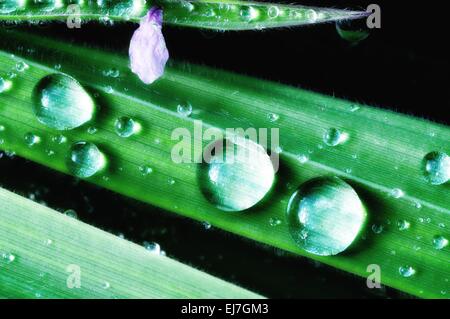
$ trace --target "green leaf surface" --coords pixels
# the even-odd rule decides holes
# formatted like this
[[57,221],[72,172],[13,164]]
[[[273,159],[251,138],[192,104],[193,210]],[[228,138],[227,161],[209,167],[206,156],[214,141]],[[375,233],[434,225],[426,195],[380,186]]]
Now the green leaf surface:
[[[432,239],[439,235],[449,239],[450,184],[431,185],[424,176],[423,159],[432,151],[450,152],[450,129],[443,125],[283,85],[185,63],[172,62],[161,79],[147,87],[129,71],[127,57],[14,32],[2,32],[2,49],[6,51],[0,54],[0,75],[14,70],[18,62],[23,61],[30,66],[11,80],[11,89],[0,94],[0,124],[4,126],[1,148],[68,174],[67,160],[72,143],[83,141],[95,143],[108,159],[107,169],[87,179],[106,188],[194,219],[211,223],[215,227],[310,258],[364,277],[368,277],[367,267],[372,264],[380,265],[382,283],[414,295],[431,298],[445,298],[449,287],[450,270],[448,264],[450,255],[449,246],[436,250]],[[264,201],[247,211],[240,213],[225,212],[212,205],[202,193],[198,176],[199,164],[176,164],[171,159],[171,151],[178,141],[170,138],[176,128],[187,128],[192,135],[194,154],[208,142],[194,135],[194,122],[201,119],[204,129],[212,127],[222,131],[228,128],[280,128],[280,168],[275,185]],[[352,248],[336,256],[322,257],[306,253],[291,238],[285,216],[289,199],[298,186],[311,179],[323,176],[339,176],[355,189],[366,208],[369,220],[361,236]],[[43,77],[56,72],[63,72],[77,79],[94,98],[98,110],[93,120],[80,128],[63,132],[68,142],[59,144],[52,139],[62,133],[42,125],[33,114],[31,97],[35,86]],[[141,133],[125,138],[117,135],[114,128],[116,119],[123,116],[131,117],[142,125]],[[333,147],[324,143],[324,135],[332,127],[348,134],[346,142]],[[193,107],[192,115],[188,118],[177,112],[177,106],[188,102]],[[23,137],[30,132],[41,137],[41,142],[29,147]],[[400,274],[404,266],[412,266],[416,273],[409,278]],[[103,71],[115,68],[121,73],[117,78],[105,76]],[[152,168],[152,173],[144,176],[141,169],[144,164]],[[411,226],[401,231],[398,224],[406,220]]]
[[152,253],[142,247],[100,230],[8,191],[0,188],[0,298],[253,298],[261,298],[255,294],[161,255]]

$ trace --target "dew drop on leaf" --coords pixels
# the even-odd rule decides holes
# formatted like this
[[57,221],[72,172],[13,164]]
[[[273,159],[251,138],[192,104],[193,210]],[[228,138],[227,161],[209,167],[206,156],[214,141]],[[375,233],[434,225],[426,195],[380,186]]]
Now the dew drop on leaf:
[[410,223],[408,221],[404,220],[400,220],[399,222],[398,220],[397,226],[400,231],[402,231],[406,230],[410,228]]
[[140,125],[140,124],[129,117],[124,116],[119,118],[118,118],[115,123],[115,131],[118,136],[123,137],[128,137],[140,131],[141,126]]
[[303,184],[294,192],[289,201],[287,208],[287,219],[290,233],[296,243],[307,252],[317,255],[326,256],[339,254],[344,251],[353,243],[360,233],[364,225],[367,214],[365,209],[358,195],[350,185],[337,177],[326,177],[313,179]]
[[0,13],[5,14],[13,12],[18,10],[24,7],[25,5],[25,1],[17,0],[1,0],[0,3]]
[[416,272],[416,271],[413,267],[408,265],[404,265],[404,266],[399,267],[399,273],[401,276],[406,278],[409,277],[413,276]]
[[149,242],[145,241],[143,244],[146,250],[152,253],[152,254],[159,255],[161,254],[161,248],[159,244],[155,242]]
[[2,254],[1,252],[1,257],[4,262],[8,264],[13,263],[16,257],[16,256],[11,253],[7,252],[3,252]]
[[376,234],[381,234],[383,232],[384,228],[384,226],[380,224],[373,224],[371,228],[372,228],[372,231]]
[[405,195],[403,191],[402,190],[398,188],[395,188],[391,190],[389,194],[392,197],[396,199],[398,199],[404,196]]
[[150,166],[146,165],[141,165],[140,167],[139,165],[139,169],[141,173],[141,174],[145,176],[150,174],[154,171],[153,170]]
[[434,248],[438,250],[440,250],[444,248],[448,245],[449,242],[448,239],[441,235],[437,235],[433,237],[432,242]]
[[344,40],[353,44],[356,44],[368,38],[370,34],[366,24],[366,19],[354,19],[352,20],[341,20],[336,22],[336,29],[339,36]]
[[69,210],[64,211],[64,215],[68,216],[69,217],[76,219],[78,218],[76,211],[72,209],[67,209]]
[[69,171],[74,175],[81,178],[86,178],[92,176],[102,169],[106,166],[106,159],[104,155],[98,148],[95,144],[88,142],[78,142],[72,145],[69,156],[68,165]]
[[279,115],[274,113],[269,113],[267,116],[267,117],[270,122],[274,122],[278,121],[279,117]]
[[240,10],[239,14],[242,20],[249,22],[259,17],[259,10],[254,7],[250,6],[242,6]]
[[9,90],[12,86],[12,82],[9,80],[3,79],[5,78],[0,77],[0,94]]
[[39,121],[43,124],[51,128],[59,130],[69,130],[80,126],[92,119],[95,110],[95,106],[91,97],[79,83],[72,77],[62,74],[53,74],[45,77],[39,81],[33,92],[33,111]]
[[177,113],[181,115],[187,117],[191,116],[193,110],[192,105],[188,102],[180,104],[177,107]]
[[336,146],[345,142],[348,138],[348,134],[344,132],[342,132],[338,129],[334,128],[329,128],[331,129],[326,130],[323,136],[323,141],[326,145],[331,146]]
[[269,18],[273,19],[278,17],[280,13],[280,11],[278,7],[274,5],[273,5],[268,8],[267,14]]
[[243,211],[255,205],[263,199],[271,188],[275,177],[275,172],[270,158],[263,147],[253,141],[239,137],[232,138],[221,139],[209,144],[204,151],[204,161],[199,165],[198,172],[199,184],[202,192],[207,200],[223,211]]
[[435,185],[440,185],[446,183],[450,178],[450,157],[446,153],[440,152],[431,152],[425,156],[422,165],[425,178],[430,184]]
[[24,139],[26,144],[31,147],[40,142],[40,137],[30,132],[24,135]]

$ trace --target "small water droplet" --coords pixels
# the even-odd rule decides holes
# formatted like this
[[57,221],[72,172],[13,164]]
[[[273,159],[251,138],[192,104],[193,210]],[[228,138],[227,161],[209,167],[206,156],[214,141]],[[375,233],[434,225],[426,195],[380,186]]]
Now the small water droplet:
[[384,228],[385,227],[381,224],[373,224],[371,228],[372,228],[372,231],[376,234],[381,234],[383,232]]
[[274,113],[268,113],[267,117],[270,122],[274,122],[278,121],[279,117],[279,115]]
[[24,135],[24,139],[26,144],[31,147],[40,142],[40,137],[30,132]]
[[399,274],[403,277],[409,277],[413,276],[416,272],[416,271],[412,266],[406,265],[404,266],[399,267]]
[[198,176],[200,186],[202,192],[207,199],[218,208],[224,211],[243,211],[255,205],[263,199],[271,188],[275,177],[275,172],[270,158],[263,147],[248,139],[241,138],[236,136],[233,140],[229,139],[218,140],[208,145],[204,151],[204,159],[206,160],[199,165]]
[[51,246],[53,242],[51,239],[47,239],[44,241],[44,245],[47,246]]
[[12,263],[16,259],[15,255],[14,255],[11,253],[7,252],[3,252],[1,255],[3,261],[7,263],[8,264]]
[[97,133],[98,130],[97,129],[95,126],[90,126],[89,128],[88,126],[87,133],[92,135],[96,133]]
[[350,112],[355,112],[359,110],[360,110],[360,106],[359,106],[355,104],[354,104],[350,106]]
[[41,79],[33,91],[33,111],[39,121],[43,124],[58,130],[69,130],[80,126],[92,119],[95,108],[93,100],[85,90],[74,78],[61,74],[52,74]]
[[278,7],[273,5],[268,8],[267,14],[269,18],[273,19],[278,17],[280,13],[280,11]]
[[77,219],[78,219],[78,217],[76,211],[72,209],[67,209],[69,210],[64,211],[64,215],[65,215],[72,218]]
[[438,227],[443,228],[445,228],[446,227],[444,223],[440,223],[439,222]]
[[62,144],[66,142],[67,140],[67,138],[63,135],[60,134],[52,137],[52,141],[57,144]]
[[389,194],[392,197],[396,199],[398,199],[404,196],[405,195],[403,191],[402,190],[398,188],[395,188],[391,190]]
[[61,70],[61,66],[62,68],[61,64],[57,63],[59,64],[56,64],[54,65],[54,69],[58,71]]
[[203,227],[207,230],[211,229],[212,225],[208,222],[207,221],[203,221],[202,224]]
[[191,116],[193,109],[191,104],[187,102],[186,103],[178,104],[177,109],[178,114],[182,115],[183,116],[187,117]]
[[140,131],[141,127],[139,123],[134,121],[133,119],[129,117],[124,116],[119,118],[118,118],[115,123],[115,131],[118,136],[123,137],[128,137]]
[[358,236],[366,220],[366,211],[358,195],[351,186],[337,177],[331,178],[318,178],[310,180],[299,187],[290,198],[287,209],[287,218],[290,232],[292,237],[299,246],[312,254],[324,256],[335,255],[346,250],[355,240]]
[[116,78],[120,76],[120,71],[116,68],[110,68],[112,69],[107,69],[102,71],[102,74],[107,77],[109,77]]
[[259,10],[254,7],[250,6],[242,6],[239,14],[240,14],[241,19],[247,22],[251,22],[251,21],[256,19],[259,15]]
[[105,289],[109,289],[110,287],[110,283],[108,281],[104,281],[102,284],[102,288]]
[[161,248],[159,244],[155,242],[149,242],[145,241],[143,244],[146,250],[147,250],[153,254],[158,255],[162,254],[161,253]]
[[21,61],[19,62],[17,62],[16,67],[15,66],[16,70],[16,71],[21,72],[23,72],[29,68],[29,67],[25,62]]
[[298,157],[298,161],[302,164],[304,164],[308,162],[309,161],[309,157],[305,155],[301,154],[303,155],[299,155]]
[[415,202],[414,205],[415,208],[420,209],[422,208],[422,204],[419,202]]
[[440,250],[444,248],[448,245],[449,242],[447,238],[446,238],[441,235],[437,235],[433,237],[432,242],[434,248],[438,250]]
[[175,183],[175,179],[170,177],[169,177],[167,181],[169,185],[174,185]]
[[106,166],[106,159],[104,155],[100,151],[95,144],[88,142],[78,142],[73,144],[71,148],[68,164],[68,167],[71,173],[76,176],[82,178],[86,178],[91,176],[95,174]]
[[0,77],[0,94],[9,90],[12,86],[12,82],[9,80],[3,79],[5,78]]
[[435,185],[440,185],[448,182],[450,178],[450,157],[446,153],[440,152],[431,152],[425,156],[422,165],[425,178],[430,184]]
[[139,165],[139,169],[141,173],[141,174],[145,176],[150,174],[154,171],[153,170],[150,166],[146,165],[141,165],[140,167]]
[[282,223],[281,219],[277,218],[273,218],[273,217],[269,219],[269,225],[273,227],[277,226],[281,224],[282,224]]
[[105,93],[110,94],[112,94],[114,92],[114,88],[113,90],[112,86],[106,86],[104,89]]
[[399,220],[401,221],[398,221],[397,225],[399,230],[402,231],[406,230],[410,228],[410,223],[408,221],[404,220]]
[[348,134],[344,132],[342,132],[338,129],[334,128],[329,128],[331,129],[326,130],[323,136],[323,141],[326,145],[331,146],[336,146],[345,142],[348,138]]
[[312,23],[316,22],[318,18],[318,16],[317,12],[313,9],[309,9],[305,14],[308,20]]

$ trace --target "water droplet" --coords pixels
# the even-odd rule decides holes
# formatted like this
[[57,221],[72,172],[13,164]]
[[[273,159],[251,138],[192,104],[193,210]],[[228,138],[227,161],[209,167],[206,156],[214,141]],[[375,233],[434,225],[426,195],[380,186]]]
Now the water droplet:
[[336,28],[337,32],[341,38],[353,44],[360,42],[366,39],[370,34],[366,24],[366,19],[353,19],[351,20],[341,20],[336,22]]
[[316,22],[318,18],[318,16],[317,12],[313,9],[309,9],[308,11],[307,9],[306,15],[307,19],[312,23]]
[[17,62],[16,67],[15,66],[16,70],[16,71],[21,72],[23,72],[29,68],[29,67],[25,62],[21,61],[19,62]]
[[97,133],[98,130],[97,129],[95,126],[90,126],[89,128],[88,126],[87,133],[92,135],[96,133]]
[[239,14],[242,20],[249,22],[259,17],[259,10],[251,6],[242,6]]
[[439,222],[438,227],[443,228],[445,228],[446,227],[444,223],[440,223]]
[[175,180],[173,178],[169,177],[167,181],[169,185],[174,185],[175,184]]
[[414,205],[415,208],[420,209],[422,208],[422,204],[419,202],[415,202]]
[[409,277],[413,276],[416,272],[414,268],[412,266],[406,265],[404,266],[399,267],[399,274],[404,277]]
[[446,238],[441,235],[437,235],[432,238],[433,247],[436,249],[440,250],[444,248],[448,245],[449,242],[447,238]]
[[47,239],[44,241],[44,245],[47,246],[51,246],[53,242],[51,239]]
[[148,242],[146,241],[142,244],[144,244],[145,249],[151,252],[152,254],[159,255],[161,254],[161,248],[159,244],[155,242]]
[[205,221],[203,223],[202,221],[202,226],[207,230],[211,229],[212,226],[209,222]]
[[118,118],[115,123],[115,132],[121,137],[128,137],[140,131],[140,124],[136,122],[131,118],[124,116],[119,118]]
[[33,0],[33,2],[37,5],[38,5],[39,10],[49,12],[62,7],[64,5],[63,1],[59,0]]
[[191,116],[193,109],[191,104],[187,102],[187,103],[180,104],[177,106],[177,110],[178,114],[182,115],[183,116],[187,117]]
[[373,224],[372,227],[372,231],[376,234],[381,234],[383,232],[384,228],[384,226],[380,224]]
[[72,209],[67,209],[69,210],[64,211],[64,215],[65,215],[72,218],[77,219],[78,219],[78,217],[76,211]]
[[224,211],[243,211],[255,205],[263,199],[271,188],[275,177],[275,172],[270,158],[263,147],[248,139],[236,136],[233,140],[229,139],[218,140],[208,145],[204,151],[204,157],[205,161],[199,165],[198,177],[201,190],[206,198],[218,208]]
[[350,112],[355,112],[359,110],[360,108],[361,107],[355,104],[354,104],[350,106]]
[[403,191],[402,190],[398,188],[395,188],[391,190],[389,194],[392,197],[396,199],[398,199],[404,196],[405,195]]
[[278,7],[276,6],[270,6],[268,9],[267,13],[269,18],[273,19],[278,17],[280,13],[280,11]]
[[53,136],[52,139],[53,142],[58,144],[62,144],[66,142],[67,140],[67,139],[64,135],[58,134],[60,135]]
[[309,161],[309,157],[305,155],[301,154],[303,155],[299,155],[298,157],[298,161],[302,164],[304,164],[308,162]]
[[102,71],[102,74],[107,77],[109,77],[116,78],[120,76],[120,72],[119,70],[115,68],[110,68],[112,69],[109,69]]
[[102,286],[103,289],[109,289],[110,287],[110,283],[108,281],[104,281],[101,286]]
[[342,132],[338,129],[334,128],[329,128],[331,129],[326,130],[323,136],[323,141],[326,145],[331,146],[336,146],[345,142],[348,138],[348,134],[344,132]]
[[150,166],[146,165],[141,165],[140,167],[139,165],[139,169],[141,173],[141,174],[145,176],[150,174],[154,171],[153,170]]
[[274,122],[278,121],[279,117],[279,115],[274,113],[269,113],[267,116],[267,117],[270,122]]
[[39,121],[49,127],[59,130],[69,130],[80,126],[92,119],[95,108],[93,100],[84,89],[74,78],[61,74],[52,74],[41,79],[33,91],[33,111]]
[[104,155],[100,151],[95,144],[88,142],[78,142],[73,144],[71,148],[68,164],[69,171],[74,175],[81,178],[86,178],[91,176],[103,169],[106,165],[106,159]]
[[397,225],[399,230],[402,231],[406,230],[410,228],[410,223],[408,221],[404,220],[399,220],[401,221],[398,221]]
[[3,79],[5,78],[0,77],[0,94],[9,90],[12,86],[12,82],[9,80]]
[[3,261],[7,263],[8,264],[12,263],[12,261],[13,263],[16,257],[11,253],[7,252],[3,252],[1,255]]
[[61,64],[57,63],[59,64],[56,64],[54,65],[54,69],[58,71],[61,70],[61,66],[62,68]]
[[450,177],[450,157],[446,153],[440,152],[431,152],[425,156],[422,164],[423,168],[423,172],[426,179],[430,184],[435,185],[440,185],[445,183],[449,181]]
[[30,132],[24,135],[24,139],[26,144],[31,147],[32,146],[40,142],[40,137]]
[[106,86],[104,89],[105,93],[110,94],[112,94],[114,92],[114,88],[113,90],[112,86]]
[[313,179],[301,185],[299,189],[294,192],[289,201],[287,209],[287,218],[291,235],[298,245],[306,251],[316,255],[326,256],[335,255],[346,250],[355,240],[358,236],[366,220],[366,211],[358,195],[350,185],[335,176],[331,178],[319,178]]
[[273,227],[277,226],[281,224],[282,224],[282,223],[281,219],[277,218],[270,218],[269,221],[269,225]]

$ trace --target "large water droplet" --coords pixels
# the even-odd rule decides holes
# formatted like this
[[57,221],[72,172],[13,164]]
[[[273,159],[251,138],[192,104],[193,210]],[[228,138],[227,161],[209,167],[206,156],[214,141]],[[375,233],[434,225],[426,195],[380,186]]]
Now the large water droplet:
[[414,268],[413,267],[408,265],[404,265],[404,266],[399,267],[399,274],[404,277],[409,277],[413,276],[416,272]]
[[440,250],[444,248],[448,245],[449,242],[448,239],[441,235],[437,235],[432,238],[433,247],[436,249]]
[[300,186],[290,198],[287,209],[287,218],[290,232],[293,238],[298,245],[305,250],[310,253],[323,256],[335,255],[344,251],[354,242],[364,225],[366,218],[366,211],[358,195],[350,185],[336,177],[329,177],[325,178],[317,178],[309,181]]
[[81,85],[73,78],[69,76],[61,74],[53,74],[45,77],[38,83],[33,92],[33,111],[40,122],[52,128],[59,130],[69,130],[81,126],[92,118],[95,108],[93,100]]
[[25,1],[17,0],[0,0],[0,13],[5,14],[13,12],[18,10],[24,7],[25,5]]
[[431,184],[436,185],[440,185],[445,183],[449,181],[450,177],[450,157],[446,153],[440,152],[431,152],[424,157],[423,164],[423,169],[424,175],[427,181]]
[[115,130],[117,134],[118,135],[122,137],[128,137],[140,131],[140,124],[136,122],[131,118],[127,117],[124,116],[117,119],[115,123]]
[[81,178],[85,178],[89,177],[93,175],[104,168],[106,164],[106,159],[102,152],[99,150],[95,144],[88,142],[76,142],[71,148],[68,164],[69,171],[74,175]]
[[341,20],[336,22],[336,28],[337,32],[341,38],[353,44],[355,44],[364,40],[368,37],[370,33],[367,27],[366,20],[364,19],[354,19],[350,20]]
[[269,191],[274,181],[275,173],[272,163],[264,148],[250,140],[239,137],[235,137],[233,140],[229,139],[218,140],[208,145],[204,151],[204,158],[205,162],[200,164],[198,174],[200,187],[206,198],[218,208],[225,211],[241,211],[250,208],[262,200]]
[[331,146],[336,146],[345,142],[348,138],[348,134],[344,132],[342,132],[338,129],[334,128],[329,128],[331,129],[326,130],[323,136],[323,141],[326,145]]

